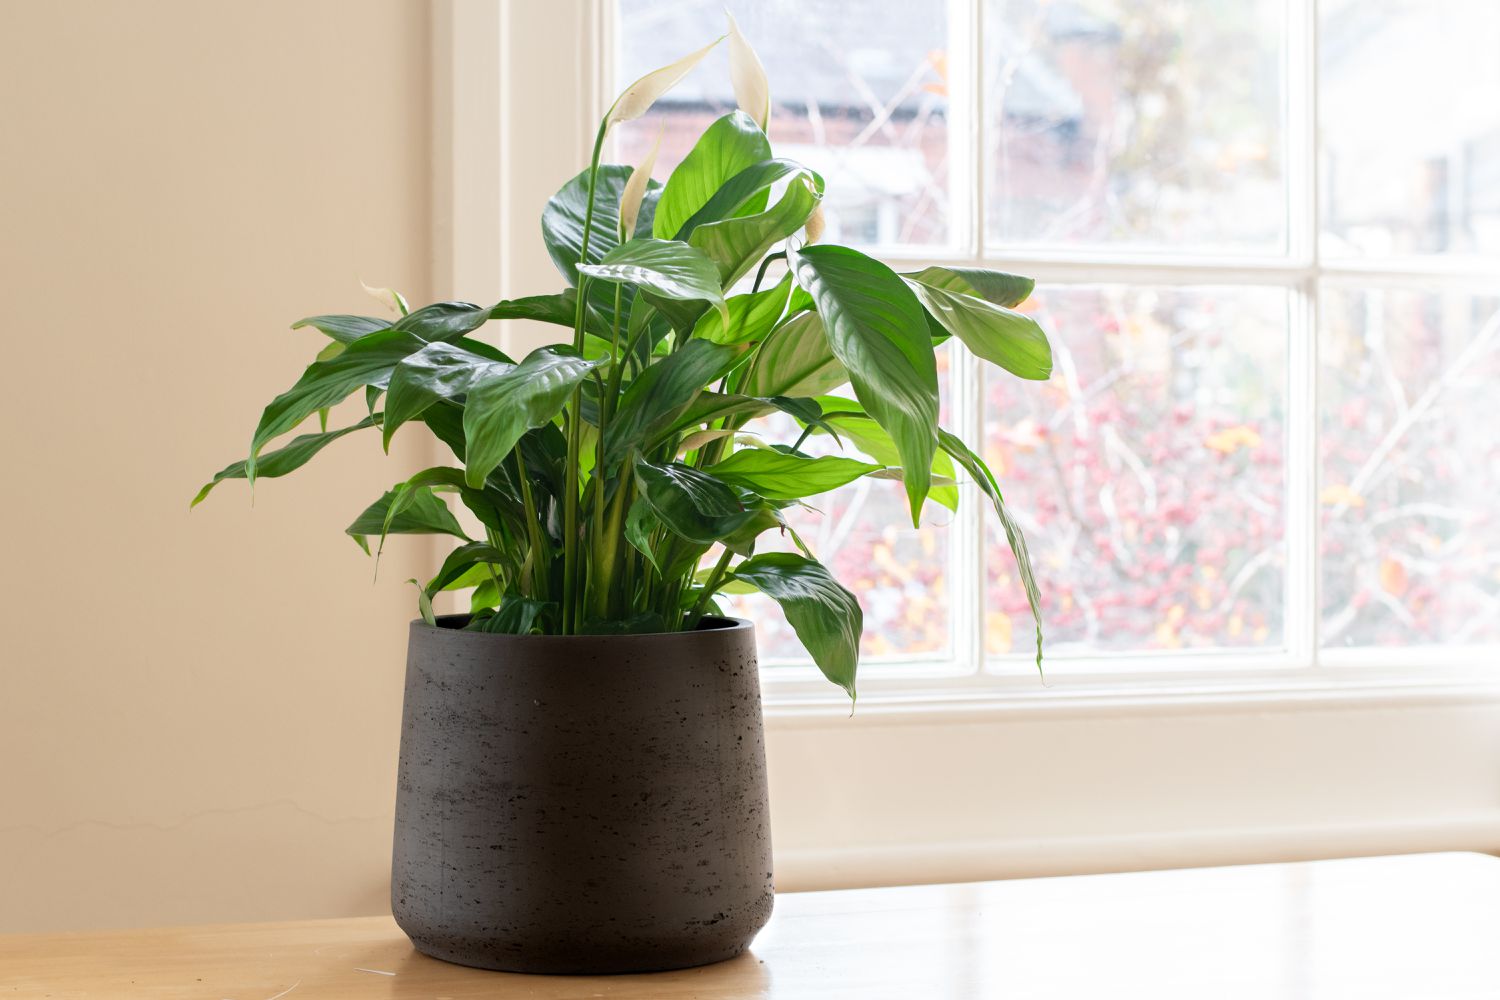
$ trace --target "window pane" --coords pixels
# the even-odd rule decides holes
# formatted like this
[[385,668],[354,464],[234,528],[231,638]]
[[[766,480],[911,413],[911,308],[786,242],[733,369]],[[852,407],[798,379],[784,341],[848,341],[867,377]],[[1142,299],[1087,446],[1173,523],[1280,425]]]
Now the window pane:
[[[733,0],[618,0],[616,89],[723,34],[727,6],[761,58],[770,81],[774,107],[769,132],[776,155],[797,160],[822,174],[827,182],[826,240],[856,245],[942,245],[949,240],[948,82],[947,78],[948,8],[944,0],[881,0],[860,5],[856,16],[845,0],[800,0],[796,3]],[[655,139],[660,119],[667,126],[656,174],[663,181],[709,122],[735,108],[723,45],[658,104],[648,121],[623,128],[617,156],[626,162],[639,163]]]
[[[1028,538],[1042,592],[1051,654],[1227,647],[1277,647],[1283,644],[1284,446],[1287,294],[1283,289],[1095,287],[1047,288],[1035,298],[1042,325],[1054,332],[1055,372],[1049,383],[1020,384],[1002,375],[985,375],[985,454]],[[987,548],[987,651],[1030,653],[1032,634],[1024,595],[1002,533],[992,527]]]
[[1038,0],[986,0],[985,83],[988,241],[999,244],[1139,246],[1180,250],[1185,246],[1276,253],[1285,247],[1287,205],[1283,144],[1285,4],[1280,0],[1084,0],[1062,4]]
[[1431,253],[1500,254],[1500,4],[1483,0],[1324,0],[1320,7],[1320,116],[1323,254],[1334,256]]
[[[862,479],[839,490],[808,498],[809,509],[790,508],[785,512],[788,521],[819,560],[857,596],[864,613],[861,660],[941,658],[950,652],[948,559],[950,511],[930,501],[925,507],[920,528],[912,528],[903,484],[892,480]],[[806,653],[775,604],[760,594],[729,595],[724,607],[729,613],[755,621],[761,660],[809,661]],[[791,418],[780,414],[753,422],[746,430],[764,435],[767,441],[793,443],[798,431]],[[864,457],[852,447],[846,451],[825,435],[813,434],[802,447],[808,454],[847,454]],[[794,539],[767,533],[758,543],[758,551],[795,551]],[[950,351],[944,348],[937,351],[940,387],[946,396],[949,384]],[[849,396],[847,387],[838,394]]]
[[1331,287],[1323,292],[1320,393],[1322,446],[1322,643],[1331,647],[1436,643],[1457,645],[1500,641],[1500,521],[1495,495],[1500,482],[1500,424],[1494,416],[1495,394],[1500,384],[1500,297],[1408,290]]

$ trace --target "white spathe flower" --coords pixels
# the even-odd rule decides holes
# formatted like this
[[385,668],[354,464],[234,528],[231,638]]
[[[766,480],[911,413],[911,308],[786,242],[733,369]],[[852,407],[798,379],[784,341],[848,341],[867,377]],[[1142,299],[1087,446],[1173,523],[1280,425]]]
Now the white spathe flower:
[[647,190],[664,134],[664,126],[659,131],[655,142],[643,162],[634,169],[622,193],[620,204],[620,219],[621,239],[628,240],[635,230],[640,208]]
[[405,316],[408,312],[408,306],[406,300],[399,293],[388,287],[372,287],[360,279],[360,283],[364,292],[398,315]]
[[630,85],[619,95],[607,114],[604,123],[605,131],[619,123],[636,119],[645,114],[659,97],[668,91],[693,69],[726,36],[721,36],[708,45],[668,65],[652,71],[643,76]]
[[770,96],[768,80],[762,64],[754,50],[741,32],[733,15],[725,10],[729,25],[729,48],[730,78],[739,108],[752,118],[763,131],[767,131],[770,112]]

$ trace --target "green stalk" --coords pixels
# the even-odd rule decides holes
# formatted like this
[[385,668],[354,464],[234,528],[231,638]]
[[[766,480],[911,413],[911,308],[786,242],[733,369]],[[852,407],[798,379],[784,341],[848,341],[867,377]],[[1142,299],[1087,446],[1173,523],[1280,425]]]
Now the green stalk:
[[[569,416],[564,519],[564,583],[561,603],[562,635],[573,634],[577,624],[578,551],[579,545],[579,470],[578,465],[581,431],[581,390],[574,388]],[[599,127],[592,153],[589,174],[588,194],[579,257],[581,263],[586,263],[593,222],[598,168],[607,126],[607,118]],[[580,273],[578,277],[573,344],[574,350],[582,354],[586,306],[587,277]]]
[[532,550],[535,556],[532,560],[533,571],[530,580],[531,593],[527,595],[535,599],[544,599],[537,570],[545,550],[541,532],[540,518],[536,508],[527,469],[518,444],[514,452]]
[[719,585],[733,555],[732,551],[726,547],[706,580],[698,599],[689,613],[683,630],[693,630],[701,618],[713,593]]

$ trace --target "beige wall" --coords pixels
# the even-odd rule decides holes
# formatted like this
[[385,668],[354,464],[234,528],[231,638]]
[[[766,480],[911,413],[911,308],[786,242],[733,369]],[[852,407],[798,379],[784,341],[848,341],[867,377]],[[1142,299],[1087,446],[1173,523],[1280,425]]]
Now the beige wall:
[[373,311],[356,278],[429,296],[427,7],[411,0],[32,2],[6,3],[4,57],[0,62],[0,284],[4,289],[3,433],[5,558],[0,576],[0,931],[380,911],[385,901],[404,632],[422,543],[400,538],[390,545],[380,578],[340,529],[420,456],[381,461],[377,438],[348,438],[293,478],[262,483],[253,510],[243,483],[230,484],[190,515],[186,503],[207,475],[242,454],[260,407],[295,378],[320,338],[287,325],[310,312]]

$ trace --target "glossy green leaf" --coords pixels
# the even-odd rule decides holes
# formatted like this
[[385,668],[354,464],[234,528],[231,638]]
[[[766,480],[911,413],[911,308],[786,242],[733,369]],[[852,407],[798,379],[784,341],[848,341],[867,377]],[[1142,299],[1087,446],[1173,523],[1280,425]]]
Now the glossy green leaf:
[[1025,538],[1006,505],[999,487],[986,463],[957,437],[946,431],[939,431],[939,443],[943,450],[968,471],[981,491],[991,500],[1001,523],[1017,566],[1035,624],[1036,652],[1036,664],[1040,673],[1042,667],[1043,649],[1043,628],[1039,591]]
[[490,318],[490,309],[467,302],[441,302],[425,306],[402,317],[393,324],[391,329],[407,331],[427,342],[438,341],[454,341],[479,328]]
[[504,554],[485,541],[474,541],[455,548],[447,556],[438,572],[426,585],[424,589],[426,594],[433,595],[449,588],[473,568],[487,563],[500,564],[505,561]]
[[[588,171],[584,171],[567,182],[547,204],[541,217],[544,243],[558,270],[571,284],[576,285],[588,199]],[[632,171],[629,166],[608,164],[599,168],[596,185],[594,218],[589,241],[588,262],[597,262],[619,244],[620,202]],[[649,236],[654,219],[655,199],[648,196],[638,216],[635,236]],[[648,192],[659,189],[660,185],[648,186]]]
[[908,283],[927,312],[946,330],[965,344],[976,356],[993,363],[1022,378],[1036,380],[1048,380],[1052,370],[1052,354],[1047,338],[1037,323],[1029,316],[974,296],[929,285],[919,280],[908,279]]
[[[445,534],[469,541],[458,522],[444,502],[428,487],[409,487],[401,491],[389,491],[363,511],[345,531],[368,551],[367,538],[390,534]],[[402,508],[388,523],[387,514],[398,499],[398,492],[409,494],[401,500]]]
[[1029,297],[1034,289],[1034,280],[1023,276],[982,268],[939,266],[930,266],[919,272],[907,272],[903,276],[933,287],[963,295],[976,296],[996,305],[1013,308]]
[[652,232],[658,238],[675,239],[685,222],[701,209],[726,182],[741,171],[771,157],[770,144],[760,127],[745,113],[736,111],[718,119],[707,129],[669,177],[657,206]]
[[550,422],[562,409],[574,389],[600,363],[584,359],[563,346],[549,346],[536,349],[517,366],[477,381],[469,391],[463,417],[467,481],[470,486],[481,486],[488,475],[510,452],[525,431]]
[[724,482],[745,487],[762,496],[773,499],[796,499],[830,491],[877,470],[882,466],[838,456],[803,457],[769,449],[754,448],[737,451],[724,460],[704,470]]
[[622,459],[630,446],[645,450],[647,429],[656,423],[675,419],[707,385],[721,378],[734,363],[738,351],[733,348],[700,340],[691,340],[675,353],[649,367],[630,383],[609,422],[604,438],[606,462],[611,464]]
[[808,171],[803,171],[789,181],[780,199],[771,208],[756,214],[701,224],[692,230],[688,241],[714,260],[724,287],[729,287],[750,271],[776,245],[799,231],[818,205],[822,196],[821,179]]
[[311,326],[332,339],[335,343],[346,345],[372,332],[392,326],[390,321],[374,317],[347,315],[322,315],[304,318],[291,325],[293,330]]
[[751,584],[778,604],[803,645],[824,675],[854,698],[856,674],[863,623],[862,611],[854,595],[838,583],[820,563],[792,553],[771,552],[755,556],[733,568],[734,577]]
[[431,627],[438,627],[429,594],[415,578],[411,578],[406,581],[418,589],[418,604],[419,614],[425,624]]
[[577,271],[596,279],[635,286],[667,300],[708,302],[727,317],[722,289],[714,262],[700,251],[681,242],[653,239],[635,239],[615,247],[595,264],[580,264]]
[[[758,212],[765,203],[766,193],[777,183],[794,176],[813,174],[806,167],[788,159],[769,159],[743,169],[723,184],[704,205],[687,220],[678,231],[676,239],[689,240],[693,231],[699,226],[734,218],[743,214]],[[821,179],[816,185],[821,192]]]
[[[355,431],[380,424],[383,416],[376,414],[348,427],[319,433],[300,435],[281,448],[259,457],[257,474],[259,478],[275,478],[284,476],[304,465],[327,445]],[[218,484],[227,479],[246,479],[246,462],[242,460],[231,464],[215,475],[212,480],[203,486],[190,503],[191,508],[201,503]]]
[[419,416],[439,400],[456,400],[466,395],[472,386],[482,380],[493,378],[516,367],[512,362],[488,357],[451,344],[439,342],[427,346],[401,360],[396,366],[389,380],[385,421],[382,430],[383,445],[388,450],[391,437],[402,424]]
[[731,296],[726,299],[728,321],[718,311],[706,311],[693,329],[694,338],[722,344],[734,344],[762,341],[777,324],[785,312],[792,284],[788,275],[779,283],[762,291]]
[[640,493],[664,527],[690,542],[710,544],[732,533],[754,517],[757,511],[748,507],[729,485],[703,472],[680,463],[652,464],[638,458],[635,463],[635,473]]
[[938,389],[936,362],[921,305],[902,278],[885,265],[849,248],[823,245],[788,254],[789,262],[798,283],[811,295],[820,314],[830,349],[847,370],[856,395],[869,414],[891,435],[900,455],[912,519],[915,525],[930,485],[929,472],[937,443]]
[[820,395],[849,382],[849,373],[835,355],[824,330],[823,320],[816,312],[802,312],[795,315],[773,331],[762,343],[744,369],[736,390],[745,395],[766,398],[780,396],[800,397]]
[[[815,400],[825,412],[822,418],[824,422],[855,447],[881,465],[897,467],[886,472],[899,472],[900,457],[894,441],[885,430],[863,411],[862,407],[855,401],[826,395]],[[939,449],[933,455],[930,476],[931,486],[927,497],[950,510],[958,510],[959,493],[955,485],[955,467],[953,461],[946,452]]]

